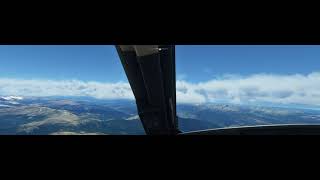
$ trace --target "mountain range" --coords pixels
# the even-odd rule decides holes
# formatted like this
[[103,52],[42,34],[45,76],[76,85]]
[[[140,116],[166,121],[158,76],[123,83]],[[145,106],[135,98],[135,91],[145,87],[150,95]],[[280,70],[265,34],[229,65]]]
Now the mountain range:
[[[96,134],[137,135],[145,134],[141,123],[137,114],[135,102],[127,100],[108,100],[86,99],[75,97],[30,97],[6,96],[0,98],[0,134],[19,135],[45,135],[49,134],[56,135],[62,135],[66,134],[73,135],[80,135],[85,134],[92,135]],[[179,119],[179,127],[183,132],[225,127],[229,127],[253,125],[282,124],[294,124],[299,123],[316,124],[320,124],[320,111],[316,110],[292,108],[226,104],[177,104],[177,112]]]

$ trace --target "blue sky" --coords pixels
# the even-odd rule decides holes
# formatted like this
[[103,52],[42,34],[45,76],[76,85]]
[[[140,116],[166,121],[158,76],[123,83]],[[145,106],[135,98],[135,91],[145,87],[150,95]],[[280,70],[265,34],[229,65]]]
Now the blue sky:
[[59,80],[64,79],[77,79],[85,81],[118,82],[116,81],[127,81],[116,51],[113,46],[89,45],[74,45],[36,46],[16,46],[10,45],[8,46],[0,46],[0,60],[1,64],[0,69],[0,76],[4,77],[21,78],[28,78],[55,79]]
[[[194,82],[205,81],[217,76],[224,74],[236,74],[247,75],[259,73],[292,74],[296,73],[307,74],[320,69],[320,46],[235,46],[226,45],[214,46],[205,45],[201,46],[193,45],[176,46],[177,75],[179,79],[185,79]],[[95,46],[90,45],[66,46],[56,45],[58,46],[0,46],[0,77],[25,78],[64,79],[77,79],[87,81],[115,82],[122,81],[127,81],[114,46],[103,46],[99,45]]]
[[[242,103],[306,104],[320,107],[320,46],[263,46],[259,45],[253,46],[244,45],[232,46],[227,45],[215,46],[206,46],[184,45],[186,46],[176,46],[177,88],[177,101],[185,103],[221,102]],[[61,95],[84,96],[91,96],[96,98],[115,99],[119,98],[132,99],[133,95],[114,46],[89,45],[67,46],[6,46],[0,45],[0,95],[49,96]],[[229,73],[233,76],[223,76]]]
[[190,81],[195,82],[208,80],[215,76],[219,76],[223,74],[234,74],[247,75],[259,73],[291,74],[299,73],[303,74],[307,74],[311,72],[320,70],[320,46],[295,46],[289,45],[285,46],[251,45],[238,45],[230,46],[232,45],[209,46],[195,46],[185,45],[185,46],[176,46],[177,70],[178,76],[181,75]]

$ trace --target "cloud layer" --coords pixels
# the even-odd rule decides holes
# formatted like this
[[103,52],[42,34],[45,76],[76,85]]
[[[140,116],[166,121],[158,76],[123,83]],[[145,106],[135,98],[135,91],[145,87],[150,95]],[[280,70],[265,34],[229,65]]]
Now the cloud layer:
[[320,105],[320,73],[311,73],[307,75],[296,74],[290,75],[257,74],[245,77],[232,75],[227,76],[217,79],[205,82],[197,83],[189,83],[185,81],[177,81],[177,98],[182,102],[187,103],[192,102],[196,103],[215,102],[244,103],[254,103],[265,102],[287,104],[297,104],[316,105]]
[[[240,103],[254,103],[265,102],[287,104],[295,104],[320,105],[320,73],[311,73],[307,75],[296,74],[292,75],[258,74],[247,76],[237,76],[233,75],[225,76],[205,82],[196,83],[192,83],[182,80],[177,80],[177,102],[182,103],[196,103],[217,102]],[[36,96],[88,96],[101,99],[134,99],[133,94],[128,83],[119,82],[115,83],[87,82],[76,80],[57,81],[51,80],[28,80],[5,78],[0,78],[0,95]]]
[[0,95],[8,95],[31,96],[41,97],[48,96],[87,96],[96,98],[101,99],[133,99],[133,94],[130,87],[128,83],[124,83],[120,82],[116,83],[87,82],[76,80],[57,81],[51,80],[26,80],[16,79],[0,78]]

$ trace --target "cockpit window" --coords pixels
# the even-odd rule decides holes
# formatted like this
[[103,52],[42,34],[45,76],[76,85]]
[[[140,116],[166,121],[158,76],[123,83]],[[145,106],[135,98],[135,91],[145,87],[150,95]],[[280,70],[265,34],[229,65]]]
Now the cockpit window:
[[[111,134],[120,135],[124,134],[135,135],[146,134],[139,118],[135,99],[115,46],[97,45],[0,45],[0,134],[19,135],[63,135],[67,134],[76,135],[102,135]],[[176,45],[175,49],[176,59],[176,87],[177,113],[180,131],[185,132],[218,128],[284,124],[320,124],[320,46],[294,45]]]
[[320,46],[292,45],[187,45],[183,46],[176,46],[177,98],[177,112],[179,119],[179,127],[183,132],[214,128],[235,127],[261,125],[286,124],[320,124],[320,118]]
[[0,134],[19,134],[23,135],[52,134],[56,135],[67,134],[144,134],[143,128],[137,114],[134,98],[121,64],[116,50],[114,46],[72,45],[20,45],[22,46],[12,45],[6,46],[2,45],[0,48]]

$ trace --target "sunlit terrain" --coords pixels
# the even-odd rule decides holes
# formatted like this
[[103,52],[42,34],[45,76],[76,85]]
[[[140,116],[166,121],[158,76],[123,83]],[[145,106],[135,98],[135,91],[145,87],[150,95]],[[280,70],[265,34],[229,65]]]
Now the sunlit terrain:
[[[0,134],[9,135],[75,135],[142,135],[144,131],[136,111],[136,107],[134,101],[128,100],[98,100],[93,98],[65,97],[36,98],[13,96],[0,97]],[[255,125],[280,124],[320,124],[320,111],[303,109],[278,107],[249,106],[226,104],[178,104],[179,127],[183,132],[224,127]]]

